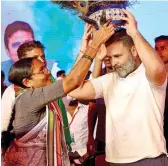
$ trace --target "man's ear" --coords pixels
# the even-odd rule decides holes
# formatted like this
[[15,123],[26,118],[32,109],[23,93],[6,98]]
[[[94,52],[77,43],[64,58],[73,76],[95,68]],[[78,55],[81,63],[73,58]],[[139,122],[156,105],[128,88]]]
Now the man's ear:
[[26,87],[33,87],[32,82],[30,79],[26,78],[25,77],[22,81],[22,84]]
[[138,56],[138,53],[134,45],[131,47],[131,51],[132,55],[134,58],[135,60]]

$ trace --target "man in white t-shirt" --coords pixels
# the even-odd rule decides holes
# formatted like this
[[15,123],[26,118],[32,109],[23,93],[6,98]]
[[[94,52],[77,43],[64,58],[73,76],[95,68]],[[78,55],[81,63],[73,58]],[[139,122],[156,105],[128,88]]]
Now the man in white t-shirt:
[[167,80],[165,67],[161,59],[155,51],[144,38],[138,30],[136,21],[133,15],[126,10],[122,9],[126,16],[125,18],[119,18],[126,21],[126,30],[120,30],[113,35],[106,43],[107,55],[111,57],[111,62],[115,72],[107,74],[96,79],[84,82],[79,88],[69,94],[73,97],[82,100],[89,100],[104,97],[106,108],[106,161],[109,162],[111,166],[117,166],[121,164],[124,166],[167,166],[168,164],[167,154],[165,140],[163,134],[163,119],[165,100],[166,88]]

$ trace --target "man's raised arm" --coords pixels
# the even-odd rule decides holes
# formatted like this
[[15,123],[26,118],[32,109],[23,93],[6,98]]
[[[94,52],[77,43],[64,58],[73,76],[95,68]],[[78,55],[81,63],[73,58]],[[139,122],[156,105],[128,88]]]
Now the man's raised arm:
[[166,72],[165,67],[161,59],[156,52],[149,43],[148,43],[137,29],[137,24],[135,19],[133,15],[124,9],[122,9],[124,13],[125,13],[127,17],[121,17],[119,18],[126,21],[126,26],[127,34],[131,36],[134,42],[136,50],[141,60],[145,67],[146,71],[146,75],[149,81],[154,84],[157,85],[162,85],[164,82],[166,78]]

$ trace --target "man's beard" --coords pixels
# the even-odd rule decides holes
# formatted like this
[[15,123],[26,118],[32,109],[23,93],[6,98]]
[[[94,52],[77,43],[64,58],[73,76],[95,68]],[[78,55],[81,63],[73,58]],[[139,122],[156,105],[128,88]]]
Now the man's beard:
[[136,63],[132,56],[130,55],[126,64],[122,65],[121,68],[115,69],[115,70],[121,78],[125,78],[131,73],[136,70]]

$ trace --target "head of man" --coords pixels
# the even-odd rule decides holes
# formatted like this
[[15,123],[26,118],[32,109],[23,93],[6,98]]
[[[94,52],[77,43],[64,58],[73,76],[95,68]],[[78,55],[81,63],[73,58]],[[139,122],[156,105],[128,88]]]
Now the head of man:
[[161,35],[161,36],[155,38],[155,49],[160,56],[164,63],[167,64],[168,64],[168,36]]
[[5,47],[7,54],[13,62],[15,62],[19,60],[18,56],[17,55],[17,50],[20,45],[26,42],[34,40],[34,33],[31,27],[28,23],[20,21],[15,21],[7,26],[5,30],[4,37],[4,41]]
[[57,77],[59,77],[64,78],[66,75],[64,70],[61,70],[57,72]]
[[111,63],[114,71],[117,72],[120,77],[124,78],[128,76],[131,73],[136,70],[140,63],[140,58],[139,60],[138,54],[134,45],[132,38],[127,34],[125,29],[121,29],[117,31],[116,31],[114,35],[106,42],[107,52],[107,56],[111,57]]
[[37,88],[45,86],[51,83],[50,77],[49,74],[50,74],[46,68],[46,64],[39,60],[40,59],[34,58],[24,58],[26,59],[22,59],[14,63],[9,72],[9,77],[8,77],[10,82],[14,84],[23,88]]
[[35,57],[44,63],[46,63],[45,55],[44,50],[45,47],[43,45],[40,41],[38,41],[32,40],[34,41],[30,41],[26,42],[19,46],[18,50],[17,51],[18,57],[19,59],[30,58]]

